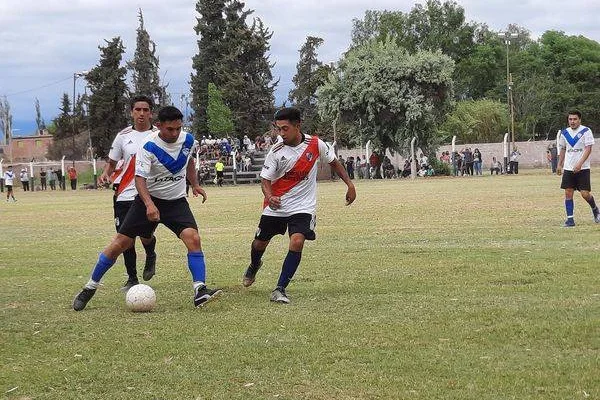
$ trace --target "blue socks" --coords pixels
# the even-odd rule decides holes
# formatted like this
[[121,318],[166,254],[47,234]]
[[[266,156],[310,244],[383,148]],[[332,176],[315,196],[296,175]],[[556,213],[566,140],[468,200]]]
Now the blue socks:
[[283,264],[282,269],[278,282],[277,286],[282,288],[286,288],[289,283],[294,275],[298,267],[301,260],[302,252],[295,252],[290,250],[287,255],[285,259]]
[[565,202],[565,204],[567,219],[573,220],[574,210],[574,203],[573,199],[566,199]]
[[204,285],[206,278],[206,270],[205,266],[204,255],[202,251],[197,252],[188,252],[188,267],[192,275],[193,282],[200,282]]
[[99,258],[95,267],[92,273],[91,279],[96,282],[100,282],[105,273],[112,267],[116,260],[112,260],[107,257],[102,253],[100,253]]

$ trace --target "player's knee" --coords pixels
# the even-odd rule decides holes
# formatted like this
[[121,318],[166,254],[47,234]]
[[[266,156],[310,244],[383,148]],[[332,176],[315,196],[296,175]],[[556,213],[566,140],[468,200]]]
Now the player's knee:
[[305,239],[303,235],[301,234],[295,234],[290,237],[289,250],[297,252],[301,252],[302,251]]
[[263,241],[258,239],[254,239],[252,243],[252,248],[257,251],[264,251],[267,247],[270,241]]
[[201,250],[201,240],[199,234],[197,230],[191,228],[187,228],[181,233],[180,237],[188,249],[193,251],[197,251]]

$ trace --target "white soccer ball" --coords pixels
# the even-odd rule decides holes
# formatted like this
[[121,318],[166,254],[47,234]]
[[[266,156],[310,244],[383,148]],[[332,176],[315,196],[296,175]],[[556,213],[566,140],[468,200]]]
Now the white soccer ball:
[[128,309],[134,312],[148,312],[152,310],[155,306],[156,302],[156,295],[154,291],[150,286],[143,284],[137,284],[132,287],[127,291],[126,296],[126,305]]

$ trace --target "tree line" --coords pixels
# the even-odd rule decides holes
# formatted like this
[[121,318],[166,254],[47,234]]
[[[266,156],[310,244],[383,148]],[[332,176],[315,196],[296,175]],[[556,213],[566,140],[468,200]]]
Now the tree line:
[[[406,152],[413,136],[424,151],[432,151],[456,134],[462,142],[499,142],[509,129],[510,117],[507,99],[509,85],[513,96],[516,140],[552,139],[565,124],[565,114],[571,107],[583,111],[585,124],[598,132],[600,124],[600,44],[582,36],[569,36],[551,29],[534,41],[526,28],[510,24],[504,32],[493,31],[484,23],[466,21],[464,9],[453,1],[428,0],[425,4],[416,4],[409,12],[368,10],[361,18],[354,19],[348,50],[335,63],[325,64],[318,57],[318,49],[323,43],[323,38],[308,36],[299,51],[299,59],[286,104],[298,106],[303,112],[305,130],[348,146],[364,145],[369,140],[377,147]],[[267,131],[275,106],[274,91],[278,83],[272,74],[273,63],[269,58],[271,31],[239,0],[198,0],[196,4],[198,49],[193,58],[190,86],[192,116],[185,123],[198,138],[204,135],[231,136],[258,135]],[[171,104],[167,85],[160,81],[157,49],[147,30],[140,10],[134,59],[123,64],[124,45],[118,36],[99,46],[100,61],[86,76],[90,93],[78,97],[73,105],[66,93],[62,96],[60,113],[49,126],[56,138],[52,151],[75,158],[85,153],[87,140],[73,141],[73,136],[88,129],[98,156],[105,156],[115,133],[129,122],[128,98],[132,93],[149,95],[160,105]],[[128,71],[132,78],[132,88],[125,83]],[[37,103],[38,125],[43,124]],[[507,78],[507,57],[512,79]]]

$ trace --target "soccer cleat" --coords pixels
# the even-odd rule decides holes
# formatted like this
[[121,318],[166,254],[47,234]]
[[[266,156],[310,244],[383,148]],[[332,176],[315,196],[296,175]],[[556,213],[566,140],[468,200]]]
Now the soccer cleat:
[[126,292],[132,287],[140,283],[139,282],[136,278],[136,280],[128,279],[124,284],[121,289],[122,292]]
[[593,217],[595,223],[600,223],[600,212],[596,213],[595,213]]
[[84,287],[80,293],[76,296],[73,302],[73,309],[76,311],[80,311],[84,309],[89,301],[94,295],[96,291],[96,289],[90,289],[86,287]]
[[244,287],[248,287],[252,285],[254,282],[258,271],[262,266],[263,264],[262,259],[258,267],[253,267],[252,264],[249,265],[243,277],[243,279],[242,283]]
[[219,297],[224,292],[220,289],[214,289],[210,290],[205,286],[201,286],[196,292],[194,299],[194,304],[196,308],[202,307],[207,303]]
[[290,300],[287,296],[285,292],[285,289],[281,287],[277,287],[271,294],[270,301],[279,303],[284,304],[289,304]]
[[151,253],[153,254],[147,254],[146,257],[145,264],[143,272],[143,279],[146,281],[150,280],[155,274],[156,258],[157,258],[156,253]]
[[573,219],[568,219],[564,222],[563,227],[575,227],[576,224],[575,223]]

